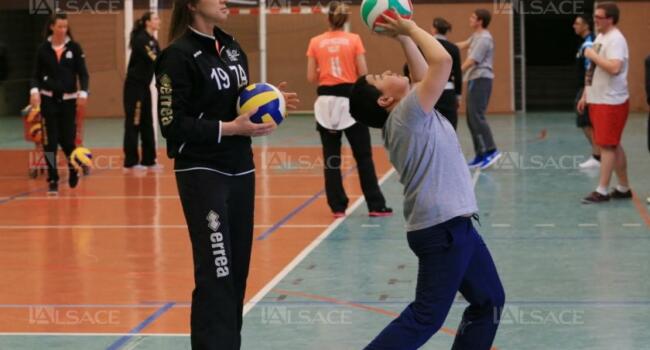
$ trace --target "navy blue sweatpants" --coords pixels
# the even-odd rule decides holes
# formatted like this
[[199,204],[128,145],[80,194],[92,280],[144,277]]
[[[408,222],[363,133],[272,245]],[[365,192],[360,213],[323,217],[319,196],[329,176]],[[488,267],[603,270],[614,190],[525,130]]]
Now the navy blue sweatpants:
[[365,349],[417,349],[441,328],[455,298],[456,292],[460,291],[464,297],[470,304],[465,310],[452,349],[483,350],[490,349],[497,330],[502,308],[505,301],[505,294],[492,258],[482,238],[474,228],[470,218],[459,217],[426,229],[408,232],[407,236],[409,245],[418,258],[419,262],[416,295],[415,300],[368,345]]

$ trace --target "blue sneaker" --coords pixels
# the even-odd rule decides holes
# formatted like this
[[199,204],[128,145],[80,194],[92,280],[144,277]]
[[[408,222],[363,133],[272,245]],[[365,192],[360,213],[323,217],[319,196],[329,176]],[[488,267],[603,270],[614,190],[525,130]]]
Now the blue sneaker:
[[480,169],[483,170],[488,168],[497,162],[497,161],[502,155],[502,153],[497,150],[492,151],[486,154],[483,161],[480,165]]
[[469,169],[473,169],[479,167],[484,161],[484,157],[481,155],[476,155],[474,159],[470,162],[468,164]]

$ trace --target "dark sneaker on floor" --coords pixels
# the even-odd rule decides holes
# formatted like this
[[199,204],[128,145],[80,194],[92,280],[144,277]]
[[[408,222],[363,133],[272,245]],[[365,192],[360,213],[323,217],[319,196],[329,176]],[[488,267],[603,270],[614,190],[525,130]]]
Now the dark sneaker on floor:
[[333,212],[333,217],[336,218],[340,218],[345,216],[345,212]]
[[610,198],[613,199],[628,199],[632,198],[632,191],[628,189],[628,191],[626,192],[622,192],[617,189],[615,189],[609,193]]
[[479,167],[483,163],[485,159],[484,156],[480,155],[477,155],[472,161],[468,163],[468,167],[471,169],[473,169]]
[[82,172],[84,176],[86,176],[90,175],[90,167],[86,166],[82,166]]
[[49,182],[48,185],[48,189],[47,194],[50,195],[57,195],[58,193],[58,183],[56,182]]
[[593,191],[595,192],[592,192],[586,197],[582,199],[582,203],[585,204],[595,204],[609,201],[611,196],[607,195],[603,195],[597,192],[598,191]]
[[380,209],[370,211],[369,214],[370,217],[385,217],[390,216],[394,213],[393,212],[392,208],[385,207]]
[[79,179],[78,172],[75,170],[71,170],[69,174],[68,183],[70,188],[75,188],[77,185],[79,181]]

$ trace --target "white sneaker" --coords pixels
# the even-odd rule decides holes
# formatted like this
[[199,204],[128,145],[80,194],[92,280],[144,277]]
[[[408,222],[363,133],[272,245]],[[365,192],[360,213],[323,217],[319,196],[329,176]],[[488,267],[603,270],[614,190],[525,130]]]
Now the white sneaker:
[[592,168],[596,168],[600,167],[600,161],[599,161],[592,156],[584,162],[580,163],[579,166],[582,169]]
[[650,204],[650,197],[648,197],[647,200],[647,204]]
[[145,167],[150,171],[159,172],[160,172],[164,169],[164,165],[156,163],[156,164],[148,166]]

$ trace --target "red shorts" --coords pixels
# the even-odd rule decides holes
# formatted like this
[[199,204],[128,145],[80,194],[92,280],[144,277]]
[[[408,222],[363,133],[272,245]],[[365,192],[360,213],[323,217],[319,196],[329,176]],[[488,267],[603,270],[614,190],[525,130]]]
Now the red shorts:
[[616,105],[600,104],[588,104],[590,118],[593,128],[593,140],[596,145],[601,146],[616,146],[620,144],[622,135],[629,113],[629,100],[624,103]]

